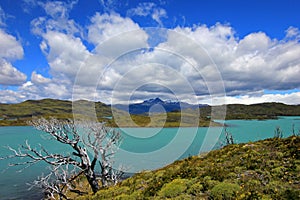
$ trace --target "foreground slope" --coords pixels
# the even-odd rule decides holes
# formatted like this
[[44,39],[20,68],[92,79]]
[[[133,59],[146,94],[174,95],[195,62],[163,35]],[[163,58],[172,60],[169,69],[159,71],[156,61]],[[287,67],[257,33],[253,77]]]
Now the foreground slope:
[[300,199],[300,136],[292,136],[285,139],[280,139],[276,138],[242,144],[229,145],[219,150],[212,151],[205,155],[195,156],[176,162],[159,170],[143,172],[125,180],[116,186],[101,190],[93,196],[80,197],[80,199],[175,199]]

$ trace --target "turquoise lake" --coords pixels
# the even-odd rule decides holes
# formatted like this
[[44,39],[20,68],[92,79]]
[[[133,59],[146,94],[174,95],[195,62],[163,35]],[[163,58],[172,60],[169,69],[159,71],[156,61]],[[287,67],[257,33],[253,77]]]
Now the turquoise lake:
[[[166,165],[174,161],[191,155],[195,155],[204,152],[220,147],[220,143],[224,138],[224,132],[223,128],[217,127],[211,128],[127,128],[121,129],[123,137],[123,142],[116,156],[115,162],[115,166],[123,165],[129,174],[145,169],[155,169]],[[279,126],[283,131],[284,138],[292,135],[292,128],[294,124],[295,133],[298,133],[300,126],[300,116],[292,117],[280,117],[276,120],[228,120],[225,122],[228,126],[227,130],[233,135],[235,142],[240,143],[259,140],[273,137],[275,128]],[[40,199],[42,196],[41,192],[35,189],[29,190],[27,183],[31,182],[44,172],[46,172],[45,165],[41,164],[32,166],[20,172],[16,172],[22,168],[14,167],[7,168],[8,162],[16,162],[21,160],[0,160],[0,199]],[[11,154],[12,153],[3,146],[10,146],[16,148],[27,140],[32,147],[36,147],[40,144],[44,146],[51,152],[67,152],[71,150],[53,140],[47,138],[45,134],[30,127],[0,127],[0,157]]]

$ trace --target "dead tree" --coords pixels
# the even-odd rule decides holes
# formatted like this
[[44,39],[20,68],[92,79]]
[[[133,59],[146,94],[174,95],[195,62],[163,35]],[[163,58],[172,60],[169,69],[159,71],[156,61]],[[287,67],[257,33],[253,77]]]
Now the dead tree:
[[[36,148],[32,148],[27,141],[17,149],[8,147],[14,154],[5,158],[30,158],[23,162],[10,164],[12,166],[23,165],[27,167],[39,162],[45,162],[52,166],[49,174],[41,177],[32,184],[40,187],[46,192],[50,198],[55,194],[60,196],[60,198],[67,198],[64,193],[67,189],[74,192],[80,193],[80,191],[76,190],[72,182],[81,175],[85,176],[93,192],[97,192],[100,188],[108,186],[112,184],[116,184],[122,175],[121,171],[113,169],[113,157],[121,142],[121,136],[119,132],[111,128],[106,127],[103,123],[93,122],[77,122],[70,120],[61,121],[53,118],[49,120],[42,118],[31,121],[30,124],[39,130],[43,131],[60,143],[70,146],[73,152],[57,154],[48,152],[41,144],[38,150]],[[99,163],[99,171],[96,170],[97,163]],[[99,178],[101,182],[101,187],[98,183]]]
[[226,145],[229,145],[234,144],[234,140],[232,134],[229,132],[228,131],[226,127],[225,126],[225,131],[224,129],[225,135],[225,141]]

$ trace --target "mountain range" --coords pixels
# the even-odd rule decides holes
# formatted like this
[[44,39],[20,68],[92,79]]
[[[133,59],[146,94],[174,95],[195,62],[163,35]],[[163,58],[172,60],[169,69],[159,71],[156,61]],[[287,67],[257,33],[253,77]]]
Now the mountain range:
[[195,105],[197,104],[190,104],[185,102],[173,101],[164,101],[157,97],[152,99],[146,100],[140,103],[135,103],[127,105],[125,104],[118,104],[112,105],[112,107],[128,112],[131,114],[145,114],[152,113],[171,112],[178,111],[186,109],[194,109],[209,106],[205,104]]
[[[300,105],[288,105],[280,103],[264,103],[248,105],[236,104],[230,104],[226,106],[195,105],[182,102],[163,101],[159,98],[154,98],[138,103],[134,103],[127,105],[122,104],[112,105],[108,105],[101,102],[93,102],[85,100],[71,101],[53,99],[29,100],[15,104],[4,104],[0,102],[0,126],[5,126],[26,125],[26,122],[34,117],[46,117],[44,118],[54,117],[60,119],[69,119],[75,116],[85,119],[96,115],[99,121],[104,121],[109,125],[114,127],[118,125],[114,123],[118,116],[118,122],[122,121],[121,126],[132,126],[128,121],[128,115],[125,113],[130,113],[133,121],[142,126],[147,126],[150,122],[154,122],[150,126],[160,126],[160,124],[154,124],[163,120],[166,113],[168,115],[164,126],[169,127],[176,127],[180,125],[181,116],[186,115],[191,118],[196,107],[200,109],[200,126],[208,126],[210,122],[212,111],[214,112],[214,119],[222,119],[224,112],[226,112],[226,119],[275,119],[279,116],[300,116]],[[77,109],[73,110],[75,105]],[[180,112],[183,110],[188,112]],[[150,119],[149,115],[153,115]],[[188,122],[185,126],[189,126]]]

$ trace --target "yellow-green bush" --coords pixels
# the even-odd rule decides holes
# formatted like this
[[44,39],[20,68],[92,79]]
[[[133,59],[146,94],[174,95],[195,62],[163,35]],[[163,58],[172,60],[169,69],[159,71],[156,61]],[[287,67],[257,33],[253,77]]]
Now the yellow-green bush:
[[187,188],[188,179],[175,179],[169,183],[165,184],[158,193],[159,196],[168,198],[172,198],[177,196],[184,192]]
[[212,188],[211,193],[211,197],[215,200],[221,200],[225,199],[227,200],[236,199],[240,190],[240,186],[236,184],[228,183],[222,182],[224,183],[219,183]]
[[196,196],[202,193],[203,189],[204,189],[202,183],[201,185],[198,181],[197,183],[195,183],[189,187],[189,190],[188,188],[187,193],[192,195]]

